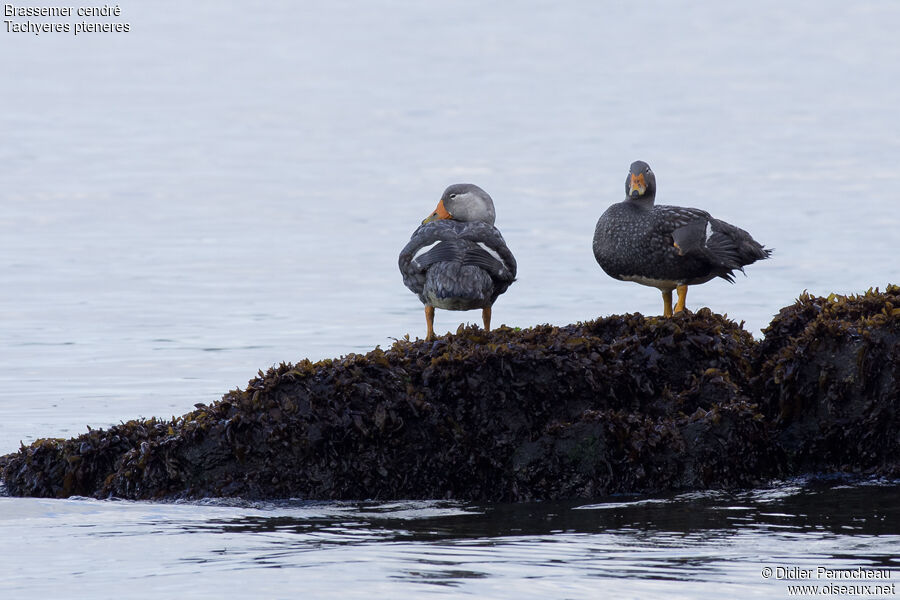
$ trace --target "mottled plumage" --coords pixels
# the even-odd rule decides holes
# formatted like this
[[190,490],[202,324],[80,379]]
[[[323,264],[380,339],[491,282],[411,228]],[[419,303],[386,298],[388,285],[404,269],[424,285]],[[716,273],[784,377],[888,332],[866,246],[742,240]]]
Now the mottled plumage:
[[661,205],[654,205],[656,189],[655,176],[646,163],[639,161],[633,163],[626,181],[626,200],[609,207],[597,222],[593,242],[594,256],[605,272],[614,278],[656,287],[662,291],[664,299],[664,314],[671,315],[671,290],[679,289],[679,301],[676,310],[683,310],[687,286],[704,283],[718,276],[732,283],[735,269],[743,272],[743,266],[768,257],[771,252],[753,239],[746,231],[715,218],[701,209]]
[[516,276],[516,261],[499,231],[493,226],[494,210],[490,195],[472,184],[457,184],[447,188],[434,213],[415,230],[409,242],[400,253],[398,264],[405,284],[425,305],[429,340],[433,335],[433,309],[462,310],[482,308],[485,328],[489,329],[491,306],[500,294],[505,292]]

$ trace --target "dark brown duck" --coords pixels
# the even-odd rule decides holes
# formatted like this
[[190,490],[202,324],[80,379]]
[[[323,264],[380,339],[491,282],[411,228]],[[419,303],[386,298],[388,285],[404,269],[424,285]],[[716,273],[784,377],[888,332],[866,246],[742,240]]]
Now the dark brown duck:
[[673,316],[672,291],[677,290],[678,300],[673,312],[684,311],[687,286],[702,284],[718,276],[733,283],[735,270],[743,271],[743,267],[770,256],[771,251],[753,239],[746,231],[716,218],[701,209],[655,204],[656,184],[655,175],[646,162],[636,161],[631,166],[626,181],[626,199],[609,207],[598,220],[593,240],[593,252],[598,263],[609,276],[624,281],[630,281],[658,288],[662,293],[664,304],[664,316]]

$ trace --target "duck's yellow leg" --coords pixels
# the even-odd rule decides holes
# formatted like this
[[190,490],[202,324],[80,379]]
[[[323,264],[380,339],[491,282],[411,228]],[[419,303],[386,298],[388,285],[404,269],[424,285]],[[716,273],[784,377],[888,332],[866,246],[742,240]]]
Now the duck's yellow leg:
[[686,285],[680,285],[676,287],[678,299],[675,308],[675,312],[682,312],[685,308],[686,297],[688,286]]
[[434,334],[433,323],[434,319],[435,309],[433,306],[425,305],[425,312],[426,322],[427,328],[426,341],[430,341],[434,339],[435,335]]
[[491,313],[491,307],[484,307],[482,311],[482,315],[485,333],[490,331]]
[[663,298],[664,306],[664,310],[663,317],[669,317],[673,316],[672,303],[672,289],[667,289],[665,290],[661,290]]

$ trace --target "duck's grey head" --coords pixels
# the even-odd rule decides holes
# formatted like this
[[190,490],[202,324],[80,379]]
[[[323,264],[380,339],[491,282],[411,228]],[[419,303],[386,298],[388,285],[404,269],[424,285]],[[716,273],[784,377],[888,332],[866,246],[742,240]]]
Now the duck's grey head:
[[484,190],[474,184],[455,184],[448,187],[444,192],[436,208],[430,216],[423,220],[423,224],[440,219],[451,219],[466,222],[483,221],[493,226],[495,219],[495,211],[492,199]]
[[655,197],[656,187],[655,175],[652,171],[647,163],[643,161],[636,161],[631,164],[629,173],[626,179],[626,198],[635,199],[646,197],[651,198]]

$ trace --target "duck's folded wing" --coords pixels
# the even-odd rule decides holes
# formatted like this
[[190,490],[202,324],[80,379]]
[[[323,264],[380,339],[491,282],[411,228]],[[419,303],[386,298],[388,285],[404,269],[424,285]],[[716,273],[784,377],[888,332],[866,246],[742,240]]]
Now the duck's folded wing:
[[432,245],[421,248],[414,254],[412,261],[412,265],[416,268],[423,271],[432,265],[439,262],[465,262],[466,252],[458,240],[438,241]]
[[705,251],[706,242],[711,232],[709,226],[711,216],[705,211],[693,208],[670,206],[657,206],[659,216],[656,222],[656,228],[657,234],[668,240],[671,245],[670,251],[682,256]]
[[721,272],[717,275],[733,283],[733,270],[743,270],[743,266],[769,256],[770,251],[765,249],[745,231],[728,223],[712,217],[704,211],[698,209],[680,208],[672,222],[674,226],[670,234],[674,245],[680,255],[701,257]]
[[429,266],[443,260],[460,260],[461,252],[456,243],[458,236],[458,224],[448,221],[436,221],[419,226],[414,232],[410,240],[399,255],[398,264],[405,285],[416,294],[420,294],[424,288],[426,273]]
[[668,206],[658,206],[660,213],[664,215],[658,222],[658,227],[665,232],[670,234],[675,231],[686,227],[689,230],[702,230],[712,217],[708,212],[700,209],[686,207]]
[[418,294],[424,289],[426,274],[429,267],[440,262],[456,262],[482,268],[497,282],[508,285],[515,279],[517,268],[516,261],[499,232],[495,227],[486,223],[463,223],[447,220],[425,223],[414,232],[409,242],[400,253],[398,264],[405,284],[409,289]]
[[510,283],[515,280],[517,269],[517,263],[499,231],[494,227],[485,223],[475,223],[463,233],[463,238],[471,242],[465,252],[464,263],[479,266],[489,273],[493,279],[501,282]]
[[466,250],[463,259],[463,264],[477,266],[483,269],[495,280],[512,282],[515,277],[514,272],[509,269],[499,253],[485,245],[481,245],[470,247]]

